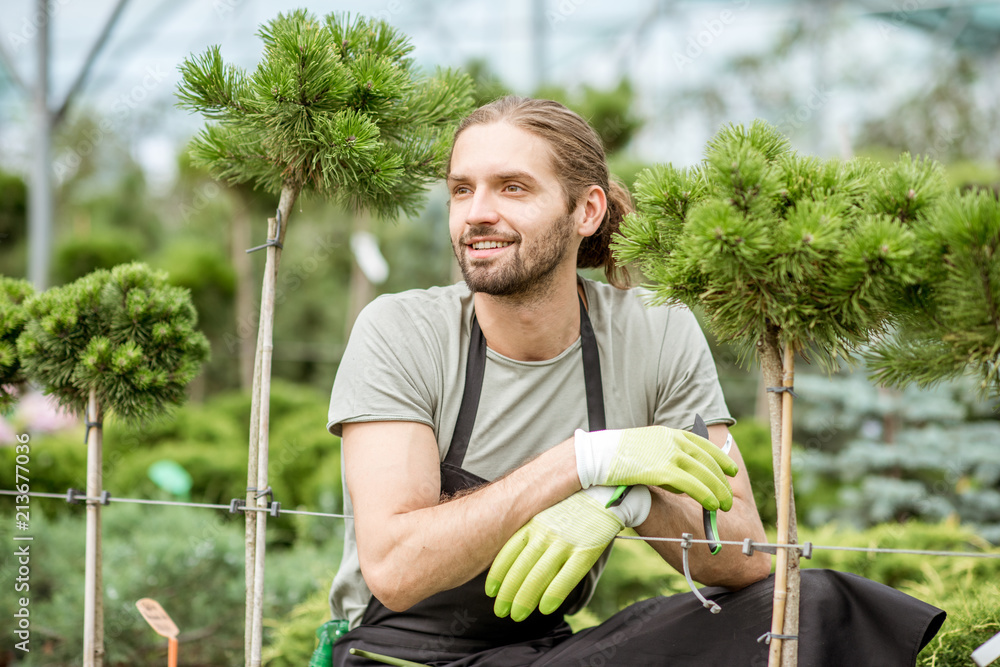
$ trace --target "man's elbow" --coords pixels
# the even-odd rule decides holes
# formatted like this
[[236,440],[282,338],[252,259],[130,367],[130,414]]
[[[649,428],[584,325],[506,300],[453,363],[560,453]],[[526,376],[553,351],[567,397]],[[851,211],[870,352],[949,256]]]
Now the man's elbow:
[[771,572],[771,558],[761,552],[758,557],[750,559],[750,567],[748,573],[748,585],[752,584],[767,578]]
[[368,568],[362,567],[363,576],[368,587],[372,594],[380,603],[393,612],[404,612],[423,599],[415,594],[415,582],[408,581],[402,576],[387,571],[383,568],[373,567]]
[[726,587],[732,590],[738,590],[765,579],[771,574],[771,558],[765,552],[759,552],[750,557],[739,572],[738,580],[732,582]]

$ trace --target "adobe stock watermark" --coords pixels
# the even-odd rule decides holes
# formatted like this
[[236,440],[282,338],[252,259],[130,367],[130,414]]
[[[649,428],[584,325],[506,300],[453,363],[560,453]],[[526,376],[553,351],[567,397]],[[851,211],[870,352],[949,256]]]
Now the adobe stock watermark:
[[13,536],[13,549],[17,567],[14,590],[17,604],[13,617],[14,634],[20,641],[15,644],[16,649],[24,653],[30,652],[31,627],[30,605],[31,555],[31,543],[33,536],[24,532],[30,530],[30,438],[28,434],[19,434],[15,447],[15,479],[16,501],[14,525],[19,532]]
[[101,142],[125,121],[158,86],[170,75],[170,71],[157,64],[146,67],[144,75],[140,82],[131,88],[128,92],[118,96],[110,106],[113,115],[102,118],[96,127],[86,132],[84,137],[72,148],[55,162],[54,173],[57,179],[62,180],[71,175],[80,165],[83,158],[93,153]]
[[895,3],[890,7],[893,11],[888,20],[879,20],[877,26],[883,38],[887,38],[892,34],[898,31],[908,23],[909,17],[912,13],[923,8],[926,0],[905,0],[905,2],[899,3]]
[[70,4],[71,0],[50,0],[45,4],[44,9],[36,11],[23,19],[17,32],[8,32],[7,41],[10,48],[15,53],[38,35],[39,31],[46,27],[55,15],[64,7]]
[[196,187],[195,192],[190,204],[185,203],[181,203],[180,208],[180,214],[185,225],[189,225],[192,220],[192,216],[204,210],[214,200],[221,194],[222,190],[221,186],[215,181],[208,181]]
[[828,103],[831,94],[829,90],[819,85],[812,85],[809,90],[803,103],[788,113],[776,124],[779,131],[786,135],[790,130],[796,130],[800,128]]
[[679,71],[683,71],[685,67],[692,64],[706,52],[724,33],[727,27],[735,22],[738,13],[748,9],[751,0],[733,0],[731,9],[723,9],[717,17],[703,21],[701,30],[694,35],[689,35],[683,52],[675,51],[672,56],[675,65]]
[[[304,258],[297,261],[288,272],[279,272],[275,295],[276,306],[282,304],[291,292],[297,291],[305,281],[323,265],[330,258],[332,249],[339,245],[332,233],[321,236],[316,236],[311,244],[312,252]],[[223,341],[229,353],[234,354],[241,341],[257,334],[260,315],[260,305],[258,301],[253,311],[237,323],[236,333],[228,332],[223,335]]]
[[565,22],[576,12],[578,8],[584,4],[588,0],[560,0],[555,10],[547,10],[545,14],[549,25],[553,27],[561,23]]

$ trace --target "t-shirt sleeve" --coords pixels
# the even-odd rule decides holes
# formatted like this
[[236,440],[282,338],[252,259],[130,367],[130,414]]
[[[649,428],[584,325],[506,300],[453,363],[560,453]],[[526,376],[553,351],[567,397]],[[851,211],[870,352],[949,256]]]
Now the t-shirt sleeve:
[[370,303],[360,314],[353,328],[333,385],[328,416],[327,430],[340,437],[343,423],[382,421],[412,421],[433,426],[434,402],[430,385],[433,374],[430,360],[436,358],[427,347],[433,343],[416,334],[412,319],[401,304],[390,299],[380,298]]
[[706,339],[693,313],[687,307],[669,307],[664,335],[660,350],[658,391],[655,423],[675,428],[691,429],[695,414],[700,414],[707,424],[720,423],[730,425],[735,423],[729,412],[718,378],[716,367]]

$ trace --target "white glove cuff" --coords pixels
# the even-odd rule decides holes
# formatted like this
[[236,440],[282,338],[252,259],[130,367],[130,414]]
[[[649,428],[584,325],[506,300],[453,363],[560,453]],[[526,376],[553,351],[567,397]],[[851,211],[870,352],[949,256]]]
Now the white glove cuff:
[[612,460],[617,449],[619,438],[619,431],[610,430],[587,432],[581,429],[577,429],[574,434],[574,441],[578,475],[583,489],[602,483],[607,479]]
[[[620,503],[607,509],[618,517],[623,524],[628,527],[634,527],[644,522],[648,516],[651,509],[651,494],[647,486],[637,484],[626,489]],[[605,507],[614,495],[618,487],[612,486],[593,486],[583,491]]]
[[635,485],[626,490],[622,502],[617,506],[608,509],[617,514],[625,526],[630,527],[638,526],[647,519],[651,509],[651,493],[648,487],[644,485]]

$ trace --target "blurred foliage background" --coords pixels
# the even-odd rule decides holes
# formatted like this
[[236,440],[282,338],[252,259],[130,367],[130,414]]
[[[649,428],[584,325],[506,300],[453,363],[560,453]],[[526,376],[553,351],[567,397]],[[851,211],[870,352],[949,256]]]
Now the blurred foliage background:
[[[511,91],[559,99],[588,118],[604,139],[613,172],[628,185],[652,162],[692,163],[691,150],[725,123],[760,117],[775,123],[801,152],[893,160],[904,150],[941,160],[953,188],[1000,188],[1000,107],[995,79],[999,38],[978,4],[903,11],[881,3],[646,3],[628,23],[607,4],[549,0],[524,5],[529,26],[512,43],[535,54],[526,75],[504,57],[513,47],[489,51],[495,25],[474,13],[470,32],[487,46],[462,63],[433,61],[462,30],[434,4],[389,2],[381,11],[401,28],[441,37],[420,56],[434,64],[462,66],[475,78],[479,104]],[[109,422],[105,437],[105,488],[118,497],[176,498],[149,478],[151,464],[174,461],[191,475],[190,501],[226,504],[244,494],[250,381],[264,255],[244,252],[261,242],[277,201],[252,189],[223,187],[191,165],[182,146],[159,159],[170,164],[168,180],[149,171],[141,136],[180,113],[160,103],[119,123],[115,106],[76,103],[55,132],[56,185],[52,284],[65,284],[91,271],[138,259],[167,271],[174,283],[190,290],[212,348],[212,358],[191,388],[191,403],[140,432]],[[800,363],[795,385],[796,499],[803,540],[832,544],[995,551],[1000,539],[1000,410],[962,381],[903,391],[879,389],[861,372],[844,370],[828,377]],[[281,506],[337,513],[341,507],[339,441],[324,430],[328,396],[351,324],[361,307],[378,294],[450,283],[458,278],[448,236],[445,190],[437,188],[420,215],[390,224],[375,218],[356,219],[318,200],[302,199],[286,240],[279,277],[271,413],[271,481]],[[157,598],[180,626],[182,662],[189,665],[236,664],[242,651],[242,520],[223,512],[121,505],[105,511],[106,641],[110,666],[162,661],[166,649],[135,612],[134,599]],[[998,561],[818,553],[810,565],[852,570],[946,608],[950,618],[919,664],[967,664],[970,651],[1000,629]],[[303,665],[312,649],[315,627],[328,618],[326,594],[341,555],[340,520],[286,516],[270,522],[266,614],[268,665]],[[71,665],[79,660],[83,587],[83,511],[58,499],[31,502],[37,549],[32,560],[33,631],[41,649],[26,656],[0,647],[0,664]],[[27,400],[0,421],[0,488],[13,488],[13,434],[31,434],[32,490],[59,493],[84,487],[83,427]],[[25,121],[8,71],[0,87],[0,274],[27,277],[28,163],[9,129]],[[710,341],[766,526],[775,522],[770,446],[759,374],[738,365],[734,351]],[[635,599],[686,590],[683,580],[641,543],[619,543],[593,603],[573,620],[576,628],[596,623]],[[359,230],[373,234],[390,272],[378,285],[365,278],[350,245]],[[576,29],[606,50],[562,48]],[[227,21],[246,7],[219,0],[213,10]],[[0,616],[13,612],[12,586],[3,585]],[[14,561],[0,555],[0,582],[11,581]],[[9,539],[10,522],[0,522],[0,539]]]

